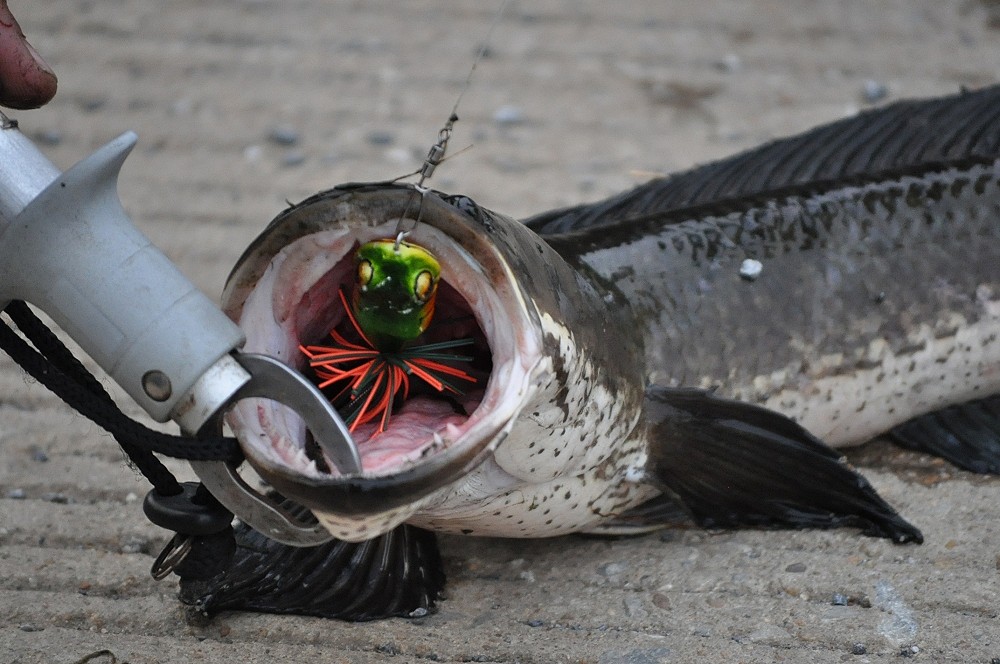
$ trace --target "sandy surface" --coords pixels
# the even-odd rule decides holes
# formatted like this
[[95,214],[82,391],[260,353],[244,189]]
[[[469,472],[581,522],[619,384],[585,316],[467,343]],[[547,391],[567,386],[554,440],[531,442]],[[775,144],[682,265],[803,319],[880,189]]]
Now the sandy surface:
[[[129,662],[633,662],[870,662],[908,657],[929,662],[987,662],[1000,657],[1000,621],[997,616],[1000,482],[968,476],[926,458],[874,447],[855,457],[884,496],[925,531],[926,545],[901,547],[846,531],[785,533],[680,531],[616,541],[570,538],[527,542],[444,538],[450,597],[433,617],[358,625],[299,618],[226,613],[206,627],[187,626],[175,597],[175,582],[153,582],[146,571],[167,536],[144,520],[138,503],[147,488],[122,462],[114,442],[0,361],[0,662],[68,663],[102,648]],[[60,93],[48,108],[16,115],[58,165],[65,168],[126,129],[138,130],[142,141],[125,165],[120,194],[137,223],[207,292],[216,297],[231,265],[260,228],[285,204],[344,180],[384,179],[415,169],[448,113],[493,15],[495,2],[427,0],[402,3],[253,0],[219,3],[140,0],[13,2],[23,26],[60,75]],[[647,1],[625,3],[550,1],[512,3],[463,101],[452,150],[475,145],[440,168],[432,184],[516,216],[604,196],[649,178],[863,109],[865,81],[887,86],[887,99],[944,93],[996,82],[1000,71],[996,2],[899,0],[889,2]]]

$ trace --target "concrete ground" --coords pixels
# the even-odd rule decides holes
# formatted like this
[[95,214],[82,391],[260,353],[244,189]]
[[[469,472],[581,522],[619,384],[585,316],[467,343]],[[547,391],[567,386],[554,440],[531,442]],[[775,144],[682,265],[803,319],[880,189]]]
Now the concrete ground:
[[[0,662],[69,664],[105,648],[95,662],[590,662],[753,662],[1000,661],[998,480],[974,477],[927,458],[875,444],[852,457],[887,499],[925,532],[923,546],[896,546],[849,531],[788,533],[676,531],[614,541],[578,538],[531,541],[443,538],[450,596],[430,618],[360,624],[236,613],[224,614],[206,626],[188,626],[175,597],[175,581],[152,582],[147,570],[167,537],[143,518],[139,503],[147,487],[126,467],[113,441],[3,361],[0,375]],[[15,116],[58,165],[65,168],[126,129],[137,130],[142,140],[124,167],[120,194],[137,224],[213,297],[242,249],[288,199],[294,201],[339,182],[390,178],[416,168],[452,107],[498,2],[417,0],[404,3],[253,0],[208,4],[193,0],[50,0],[12,3],[23,27],[60,76],[60,93],[49,107]],[[451,152],[474,146],[441,166],[432,183],[438,188],[467,194],[489,207],[518,216],[612,194],[658,173],[672,171],[855,112],[875,100],[955,92],[960,87],[996,83],[1000,69],[1000,7],[991,0],[805,1],[646,0],[627,3],[544,0],[511,3],[462,102]]]

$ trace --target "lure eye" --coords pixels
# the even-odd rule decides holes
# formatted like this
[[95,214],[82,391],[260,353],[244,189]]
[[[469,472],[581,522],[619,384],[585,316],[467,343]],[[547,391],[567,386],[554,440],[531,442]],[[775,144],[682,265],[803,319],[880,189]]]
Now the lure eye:
[[426,302],[429,298],[431,294],[434,281],[431,272],[424,270],[417,275],[414,281],[414,296],[421,302]]
[[360,286],[366,286],[371,281],[373,274],[373,268],[371,262],[367,260],[361,260],[358,265],[357,272],[357,281]]

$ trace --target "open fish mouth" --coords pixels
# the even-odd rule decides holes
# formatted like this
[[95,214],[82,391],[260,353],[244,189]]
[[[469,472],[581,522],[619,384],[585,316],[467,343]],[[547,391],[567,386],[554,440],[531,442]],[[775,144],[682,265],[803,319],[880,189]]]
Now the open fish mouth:
[[[406,387],[394,395],[386,386],[389,368],[382,375],[382,389],[360,389],[326,377],[321,368],[311,377],[343,411],[354,411],[358,419],[351,427],[365,473],[378,474],[412,462],[460,438],[483,400],[493,365],[490,344],[468,301],[450,283],[444,282],[438,286],[433,324],[415,342],[420,345],[437,345],[462,341],[461,353],[444,351],[439,356],[462,359],[443,362],[448,366],[461,365],[462,378],[444,379],[454,390],[434,388],[410,370]],[[321,306],[317,311],[305,310],[305,327],[297,332],[300,343],[318,361],[322,360],[324,351],[341,345],[331,341],[333,334],[315,336],[316,326],[332,330],[343,340],[358,335],[356,325],[342,307]],[[345,256],[303,295],[302,303],[343,303],[347,297],[331,297],[331,293],[345,294],[351,290],[355,266],[352,256],[361,243],[356,241]],[[321,449],[306,431],[306,454],[320,472],[329,474],[333,472]],[[361,417],[365,404],[379,402],[381,393],[387,395],[382,401],[386,407],[374,406],[371,420]],[[486,312],[489,316],[494,311],[487,306]],[[380,409],[385,416],[375,416]],[[366,346],[363,340],[354,345]]]
[[[420,344],[471,338],[472,344],[459,350],[472,360],[461,365],[476,381],[462,383],[461,394],[448,395],[415,386],[395,407],[384,431],[378,432],[378,422],[360,423],[352,433],[362,461],[362,474],[344,477],[311,437],[300,418],[290,409],[266,399],[244,399],[226,417],[253,468],[283,493],[322,510],[361,512],[413,500],[457,479],[479,463],[503,439],[532,391],[533,376],[542,354],[534,316],[502,256],[467,215],[432,195],[421,202],[412,189],[385,187],[375,192],[326,192],[284,212],[250,248],[235,268],[223,297],[225,310],[240,324],[248,338],[244,350],[276,357],[310,376],[311,370],[302,346],[330,344],[330,330],[348,331],[350,324],[340,293],[351,291],[355,276],[355,252],[362,243],[394,236],[401,215],[420,216],[421,222],[406,219],[407,239],[436,255],[442,268],[434,319]],[[364,493],[368,500],[353,498],[345,509],[343,491],[327,491],[339,487],[352,494]]]

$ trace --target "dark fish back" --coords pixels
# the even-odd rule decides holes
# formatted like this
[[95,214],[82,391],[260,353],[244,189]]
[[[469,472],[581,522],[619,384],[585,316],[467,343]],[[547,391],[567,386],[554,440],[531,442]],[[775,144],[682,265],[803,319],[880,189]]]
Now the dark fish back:
[[651,181],[634,189],[596,203],[549,211],[528,219],[525,223],[539,234],[562,233],[612,224],[629,218],[763,194],[823,182],[867,179],[893,172],[918,171],[937,166],[961,162],[991,160],[1000,155],[1000,85],[933,100],[908,100],[865,112],[692,170]]

